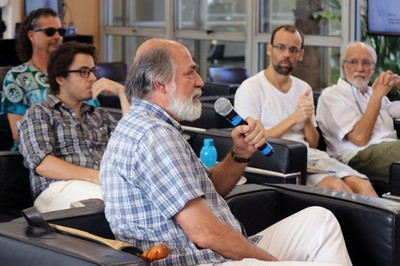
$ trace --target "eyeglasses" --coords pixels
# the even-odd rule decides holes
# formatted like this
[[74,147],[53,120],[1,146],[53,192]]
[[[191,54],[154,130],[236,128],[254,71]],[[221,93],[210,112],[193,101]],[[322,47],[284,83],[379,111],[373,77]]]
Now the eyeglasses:
[[[354,59],[350,59],[352,60],[344,60],[344,62],[351,66],[353,68],[357,67],[359,65],[360,61],[360,60]],[[368,69],[372,68],[374,64],[371,61],[367,60],[361,60],[361,63],[362,67]]]
[[288,49],[290,54],[295,55],[299,54],[301,51],[302,50],[296,47],[286,47],[286,46],[282,44],[277,44],[279,45],[272,45],[272,47],[276,49],[280,52],[282,53],[286,51]]
[[57,32],[58,32],[60,36],[64,36],[66,32],[66,29],[62,28],[58,28],[58,29],[53,28],[49,27],[51,28],[36,28],[32,30],[35,32],[43,31],[48,37],[54,36],[53,35]]
[[87,78],[91,75],[89,74],[92,73],[97,77],[100,71],[100,69],[96,67],[94,67],[91,69],[87,67],[82,67],[82,68],[75,70],[70,70],[67,72],[72,73],[80,73],[80,76],[83,78]]

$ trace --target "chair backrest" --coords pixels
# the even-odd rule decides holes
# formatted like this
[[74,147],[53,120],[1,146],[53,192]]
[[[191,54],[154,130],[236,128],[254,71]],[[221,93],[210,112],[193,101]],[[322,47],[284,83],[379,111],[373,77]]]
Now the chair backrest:
[[100,69],[99,78],[104,77],[112,80],[117,82],[124,83],[127,73],[127,64],[124,62],[100,62],[95,65]]
[[[98,76],[99,79],[103,77],[120,83],[124,83],[127,75],[127,71],[128,67],[125,62],[100,62],[95,65],[101,70]],[[112,108],[121,109],[120,102],[118,96],[114,95],[110,95],[105,93],[99,95],[98,99],[102,107],[107,107]]]
[[214,108],[214,104],[209,102],[202,102],[202,110],[200,118],[197,119],[193,121],[182,121],[181,123],[182,125],[194,127],[206,129],[215,128],[229,128],[233,126],[224,118],[220,115],[215,112]]
[[208,70],[209,77],[211,82],[216,82],[232,84],[241,84],[243,81],[249,77],[249,73],[248,73],[247,69],[240,67],[225,68],[219,67],[210,67]]
[[[9,151],[13,145],[14,143],[14,141],[12,137],[12,134],[8,118],[6,114],[0,114],[0,151]],[[1,97],[1,92],[0,94],[0,99]]]
[[23,156],[18,153],[20,152],[12,151],[1,151],[0,154],[0,222],[2,222],[14,219],[22,215],[21,211],[24,209],[33,205],[33,200],[31,195],[28,169],[23,166]]
[[239,86],[238,84],[234,84],[215,82],[205,82],[204,86],[202,88],[202,96],[230,96],[234,95]]
[[4,79],[7,73],[12,67],[13,66],[0,66],[0,95],[1,97],[1,93],[3,89],[3,85]]

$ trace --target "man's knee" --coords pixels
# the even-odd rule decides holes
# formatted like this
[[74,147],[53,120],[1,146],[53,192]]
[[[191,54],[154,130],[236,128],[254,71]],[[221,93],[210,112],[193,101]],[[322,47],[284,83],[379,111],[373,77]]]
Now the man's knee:
[[356,181],[357,185],[361,188],[367,188],[372,187],[371,182],[370,184],[369,180],[355,177],[353,177]]
[[305,208],[300,212],[303,212],[310,220],[314,220],[314,218],[323,218],[323,220],[328,219],[326,220],[332,219],[332,218],[336,220],[336,219],[332,212],[329,210],[325,208],[318,206],[313,206]]
[[345,178],[344,177],[344,182],[354,190],[354,192],[358,193],[363,192],[371,192],[375,190],[369,180],[360,178],[361,177],[354,176],[350,176]]
[[340,179],[333,177],[329,176],[327,177],[326,177],[317,184],[317,188],[321,188],[333,190],[337,190],[347,192],[352,192],[351,188],[347,185]]

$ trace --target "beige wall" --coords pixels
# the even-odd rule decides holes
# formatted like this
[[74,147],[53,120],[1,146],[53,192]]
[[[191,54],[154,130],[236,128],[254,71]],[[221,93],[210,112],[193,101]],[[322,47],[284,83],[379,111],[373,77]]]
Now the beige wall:
[[[98,49],[99,45],[99,0],[64,0],[65,5],[66,5],[64,9],[65,13],[64,20],[67,27],[71,21],[71,17],[78,31],[77,33],[83,35],[93,35],[94,39],[94,44]],[[3,17],[6,22],[8,26],[6,33],[4,38],[14,38],[14,26],[16,22],[21,22],[23,13],[23,0],[9,0],[9,5],[4,9],[11,10],[6,13],[11,15]]]
[[77,33],[83,35],[93,35],[94,39],[94,45],[99,49],[99,0],[63,0],[66,6],[64,9],[65,13],[64,20],[67,27],[71,21],[71,16],[77,30]]

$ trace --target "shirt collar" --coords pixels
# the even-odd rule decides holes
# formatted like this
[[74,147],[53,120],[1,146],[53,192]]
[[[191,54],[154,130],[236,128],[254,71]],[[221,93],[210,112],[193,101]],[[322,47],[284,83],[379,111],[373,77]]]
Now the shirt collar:
[[171,125],[175,128],[180,132],[182,133],[183,131],[182,126],[174,119],[163,109],[159,106],[158,105],[143,99],[133,98],[132,102],[131,109],[140,110],[152,113],[154,116],[166,122]]
[[[55,108],[56,106],[61,105],[65,108],[70,109],[69,107],[64,104],[63,103],[59,98],[54,95],[50,94],[48,94],[47,98],[47,102],[51,108]],[[91,105],[85,101],[83,103],[82,101],[81,112],[81,113],[88,112],[93,112],[94,110],[94,106]]]
[[[342,78],[339,78],[337,84],[338,86],[347,89],[355,91],[353,92],[361,95],[362,95],[361,91],[355,86],[348,82]],[[367,94],[371,94],[372,93],[372,89],[369,85],[367,89]]]

